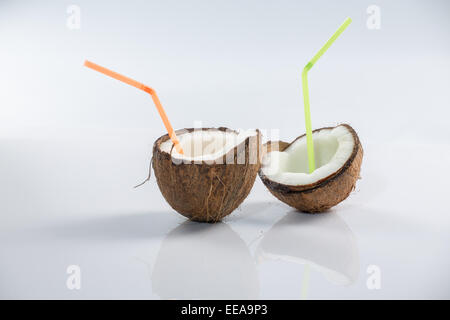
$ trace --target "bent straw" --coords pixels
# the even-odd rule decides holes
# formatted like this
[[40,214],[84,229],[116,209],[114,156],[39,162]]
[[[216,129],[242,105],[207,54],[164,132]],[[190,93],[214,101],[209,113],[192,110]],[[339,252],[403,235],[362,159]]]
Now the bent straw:
[[104,74],[118,80],[135,87],[146,92],[150,94],[160,116],[169,135],[169,136],[173,143],[177,152],[181,154],[184,154],[177,137],[160,102],[160,101],[154,89],[132,79],[127,77],[108,69],[87,60],[84,62],[84,66],[88,67],[94,70]]
[[343,23],[331,37],[316,54],[307,64],[304,68],[302,72],[302,86],[304,102],[305,125],[306,127],[307,149],[309,173],[312,173],[315,169],[315,162],[313,140],[312,135],[312,131],[310,109],[309,95],[307,79],[307,73],[312,67],[319,59],[328,49],[332,44],[347,27],[352,21],[349,17]]

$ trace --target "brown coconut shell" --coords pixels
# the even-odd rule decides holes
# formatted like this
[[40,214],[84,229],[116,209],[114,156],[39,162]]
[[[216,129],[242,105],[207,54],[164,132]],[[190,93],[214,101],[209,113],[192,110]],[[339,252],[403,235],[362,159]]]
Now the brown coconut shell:
[[[347,198],[351,192],[355,189],[356,182],[359,178],[363,155],[363,149],[357,134],[353,128],[347,124],[340,124],[344,126],[351,132],[355,142],[353,150],[351,155],[344,165],[332,174],[311,184],[305,185],[288,185],[279,183],[271,180],[259,169],[259,175],[263,183],[274,196],[283,202],[301,211],[311,213],[317,213],[322,212],[336,205]],[[275,150],[284,151],[293,143],[306,135],[301,135],[290,143],[282,142],[268,142],[263,148],[268,153]],[[326,129],[333,129],[333,127],[326,127],[312,131],[315,132]]]
[[[228,215],[238,207],[248,195],[255,181],[257,173],[260,167],[261,133],[257,130],[256,139],[249,137],[219,158],[213,161],[192,161],[179,163],[174,160],[170,154],[161,150],[161,144],[170,138],[167,134],[157,139],[154,144],[152,164],[158,185],[163,196],[172,208],[182,215],[194,221],[207,222],[216,222]],[[202,128],[202,130],[234,131],[229,129],[221,127],[222,128]],[[193,132],[193,128],[178,130],[177,135],[187,132]]]

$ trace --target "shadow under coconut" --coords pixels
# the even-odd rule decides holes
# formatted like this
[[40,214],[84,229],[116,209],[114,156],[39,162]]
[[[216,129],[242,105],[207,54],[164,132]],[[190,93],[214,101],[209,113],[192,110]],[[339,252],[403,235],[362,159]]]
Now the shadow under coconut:
[[153,292],[157,294],[163,299],[256,299],[259,295],[259,285],[255,263],[244,241],[227,225],[221,222],[214,224],[201,224],[187,220],[168,234],[161,244],[151,275]]
[[309,266],[322,274],[331,282],[338,285],[348,285],[353,283],[357,280],[359,273],[359,253],[354,234],[344,221],[336,214],[332,213],[312,214],[303,214],[296,211],[291,211],[275,224],[264,236],[257,248],[256,255],[259,264],[267,260],[280,260]]
[[245,202],[229,216],[225,217],[223,221],[226,222],[235,222],[239,221],[239,223],[256,224],[260,224],[262,220],[262,213],[264,213],[276,206],[278,203],[274,201],[261,201],[259,202]]
[[75,239],[83,241],[100,240],[116,241],[157,238],[164,236],[167,230],[177,221],[170,212],[145,212],[139,212],[101,216],[97,216],[87,219],[66,221],[44,227],[44,230],[40,229],[34,230],[40,234],[45,230],[45,236],[56,237],[60,239],[68,238],[69,239]]

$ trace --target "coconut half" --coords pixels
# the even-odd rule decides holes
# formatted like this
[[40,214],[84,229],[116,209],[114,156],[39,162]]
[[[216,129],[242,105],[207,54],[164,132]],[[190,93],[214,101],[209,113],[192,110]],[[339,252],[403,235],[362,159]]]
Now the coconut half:
[[225,128],[210,128],[177,130],[176,134],[184,153],[183,155],[178,153],[168,135],[162,136],[154,142],[152,165],[162,195],[173,209],[192,220],[206,222],[217,222],[237,208],[248,195],[253,185],[260,165],[261,136],[259,130],[236,131]]
[[300,211],[314,213],[325,211],[346,199],[354,188],[360,172],[363,154],[363,150],[358,137],[353,128],[346,124],[335,127],[329,127],[313,130],[313,136],[316,166],[316,170],[309,174],[306,135],[299,136],[291,143],[277,141],[266,144],[266,152],[263,157],[262,164],[259,174],[263,182],[272,194],[280,200]]

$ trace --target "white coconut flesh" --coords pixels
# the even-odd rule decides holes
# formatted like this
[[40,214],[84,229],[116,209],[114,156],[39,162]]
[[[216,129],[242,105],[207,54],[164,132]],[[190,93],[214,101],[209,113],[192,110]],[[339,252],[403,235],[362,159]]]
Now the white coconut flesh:
[[[248,138],[251,137],[257,138],[257,130],[231,131],[232,130],[223,131],[215,129],[203,130],[198,129],[191,132],[185,132],[177,135],[180,145],[183,150],[183,154],[178,153],[174,147],[173,142],[169,139],[161,144],[160,148],[162,152],[166,152],[170,154],[175,158],[192,161],[209,161],[218,159],[243,142]],[[257,146],[256,142],[253,146]]]
[[278,151],[273,151],[265,155],[262,160],[262,165],[261,169],[263,174],[273,181],[281,184],[297,186],[312,184],[331,175],[337,171],[345,164],[352,154],[355,143],[353,135],[346,126],[336,126],[338,127],[313,132],[314,149],[316,169],[311,173],[309,173],[307,149],[306,135],[298,139],[282,152]]

